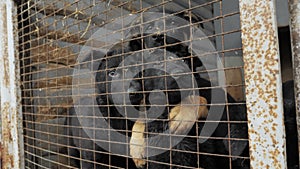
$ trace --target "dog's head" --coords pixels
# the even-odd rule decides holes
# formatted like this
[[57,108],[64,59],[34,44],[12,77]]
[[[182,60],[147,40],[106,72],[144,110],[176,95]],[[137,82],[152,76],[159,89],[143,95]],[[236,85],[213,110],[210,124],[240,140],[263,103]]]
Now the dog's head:
[[[191,71],[189,67],[185,62],[185,61],[170,52],[159,49],[152,51],[146,51],[133,53],[129,55],[115,54],[111,56],[107,55],[100,63],[96,77],[98,85],[97,86],[100,92],[100,96],[108,98],[104,101],[114,104],[139,104],[144,97],[149,103],[155,101],[156,104],[160,103],[165,104],[167,103],[172,104],[176,104],[180,102],[182,98],[189,95],[194,84],[193,84]],[[161,97],[162,92],[167,97]],[[161,99],[168,99],[164,100]]]
[[[194,24],[195,27],[200,27],[204,26],[198,23],[202,20],[193,15],[189,16],[189,14],[185,12],[182,12],[175,15],[165,16],[161,14],[157,13],[147,13],[143,16],[143,20],[145,23],[136,22],[138,26],[133,28],[130,32],[134,35],[134,40],[130,41],[129,44],[130,48],[135,51],[146,49],[155,48],[159,48],[164,49],[174,54],[178,57],[182,58],[194,71],[196,67],[204,66],[198,57],[193,57],[190,47],[189,43],[191,34],[190,26],[186,26],[190,24],[190,22]],[[143,32],[140,32],[141,25],[143,28]]]
[[[97,88],[99,93],[98,100],[98,104],[104,105],[111,104],[109,105],[116,104],[120,105],[129,104],[127,95],[131,93],[135,93],[136,91],[140,91],[142,87],[141,84],[134,81],[131,82],[131,78],[127,77],[134,71],[139,68],[134,66],[138,61],[133,61],[131,57],[123,51],[113,50],[107,53],[107,54],[100,62],[96,75]],[[131,104],[136,105],[140,104],[141,98],[141,94],[135,94],[133,98],[131,94],[130,97]],[[128,87],[130,83],[131,84],[131,88]],[[139,76],[137,74],[135,77]],[[126,63],[123,61],[126,60]]]

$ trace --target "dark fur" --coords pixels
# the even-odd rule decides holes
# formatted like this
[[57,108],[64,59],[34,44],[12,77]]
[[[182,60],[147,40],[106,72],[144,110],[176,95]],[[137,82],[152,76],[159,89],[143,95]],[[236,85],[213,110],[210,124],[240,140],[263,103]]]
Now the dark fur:
[[[107,153],[107,151],[100,147],[92,141],[89,138],[83,129],[79,127],[80,123],[75,115],[74,109],[71,109],[70,113],[74,115],[71,118],[71,135],[78,137],[83,139],[73,139],[73,143],[77,148],[78,156],[74,150],[75,155],[72,156],[77,156],[84,160],[80,160],[80,168],[94,168],[101,169],[110,168],[107,166],[112,166],[111,168],[117,167],[128,168],[135,168],[135,165],[131,159],[120,155]],[[112,96],[107,94],[107,92],[110,92],[109,83],[103,83],[107,81],[110,82],[112,78],[108,75],[113,69],[109,70],[107,69],[117,67],[122,60],[122,56],[118,57],[113,57],[109,59],[110,55],[114,55],[117,51],[112,51],[101,61],[96,76],[97,87],[99,89],[97,99],[98,105],[103,117],[109,119],[108,121],[112,128],[118,130],[122,130],[121,133],[131,135],[131,132],[123,132],[126,131],[130,131],[133,125],[133,121],[128,120],[120,114],[114,105],[114,102],[112,102]],[[100,55],[100,53],[93,51],[90,55]],[[115,119],[119,117],[119,119]]]
[[[200,155],[200,164],[197,164],[197,156],[193,155],[189,156],[188,160],[179,160],[182,159],[186,159],[187,153],[176,153],[172,152],[172,163],[196,167],[201,166],[207,168],[229,168],[229,158],[205,155]],[[244,121],[244,123],[236,123],[230,124],[230,134],[232,138],[242,138],[247,139],[247,137],[246,110],[244,105],[233,105],[228,106],[229,110],[230,121]],[[147,48],[159,47],[163,48],[165,42],[168,45],[178,43],[180,40],[164,35],[156,35],[158,34],[150,35],[144,34],[143,41],[141,40],[132,41],[131,44],[135,50],[139,50]],[[148,78],[144,82],[144,88],[146,92],[156,89],[167,89],[164,87],[168,85],[168,89],[178,89],[174,79],[168,77],[165,83],[163,78],[150,78],[148,77],[166,74],[164,71],[158,70],[145,70],[144,75]],[[166,50],[176,54],[177,57],[184,58],[184,61],[188,66],[192,72],[195,72],[197,67],[203,66],[201,61],[196,57],[191,56],[187,46],[183,44],[177,44],[175,45],[165,47]],[[219,139],[209,139],[204,143],[199,145],[201,152],[226,155],[229,149],[229,145],[226,140]],[[211,89],[203,89],[211,86],[210,82],[200,77],[196,72],[194,75],[199,89],[200,95],[205,97],[210,105],[211,102]],[[240,155],[243,157],[248,157],[248,141],[231,141],[231,151],[236,155]],[[147,125],[147,132],[163,132],[167,127],[167,122],[155,121]],[[228,123],[220,123],[213,135],[213,137],[225,138],[228,134]],[[185,97],[179,95],[181,92],[174,91],[165,93],[168,95],[168,103],[175,104],[181,102],[180,98]],[[249,168],[249,161],[242,158],[233,159],[232,164],[234,168]],[[197,140],[190,139],[187,143],[184,139],[181,144],[189,144],[189,146],[180,144],[173,148],[178,147],[185,147],[190,150],[192,149],[197,153]],[[149,160],[158,161],[169,163],[170,161],[170,153],[168,152],[156,157],[150,157]],[[223,96],[224,100],[220,100],[220,103],[225,103],[225,92],[221,89],[214,90],[218,96]],[[153,168],[157,167],[162,168],[161,164],[148,163],[148,167]],[[227,99],[228,103],[235,103],[236,101],[227,93]],[[222,121],[228,120],[226,108],[222,114]],[[158,21],[148,24],[153,28],[157,27],[160,28]],[[167,119],[168,110],[165,110],[165,114],[158,118]],[[201,130],[203,123],[198,123],[198,134]],[[188,133],[191,135],[195,135],[197,129],[192,129],[193,133]],[[222,112],[211,112],[214,113],[220,113]],[[165,168],[169,168],[166,164]],[[179,69],[175,67],[172,69]],[[168,108],[171,109],[172,105]]]
[[[201,144],[198,144],[198,140],[188,136],[173,148],[174,151],[168,151],[160,155],[149,157],[148,160],[152,160],[144,167],[153,168],[168,168],[170,163],[178,165],[193,167],[216,168],[229,168],[229,158],[223,157],[218,157],[213,155],[214,154],[228,155],[228,144],[221,139],[209,139],[205,142]],[[167,73],[163,71],[155,69],[145,69],[143,73],[144,81],[144,91],[146,99],[146,103],[149,104],[148,93],[156,89],[163,90],[178,89],[178,85],[173,77],[169,76],[166,79],[163,75]],[[173,105],[180,103],[181,99],[193,93],[192,91],[186,92],[180,92],[179,90],[165,91],[165,95],[167,95],[169,106],[164,111],[164,113],[155,120],[146,124],[147,131],[144,133],[149,133],[147,137],[155,136],[155,133],[161,133],[168,129],[168,124],[167,119],[169,110],[172,109]],[[228,108],[231,121],[246,121],[246,111],[244,106],[237,105],[233,105]],[[247,139],[247,124],[245,123],[230,124],[231,129],[230,132],[231,138],[242,138]],[[211,89],[202,89],[211,86],[210,82],[194,74],[199,88],[200,95],[206,98],[209,104],[211,103]],[[231,141],[230,145],[233,153],[243,156],[248,156],[248,145],[247,141]],[[228,134],[228,123],[219,123],[217,128],[212,136],[214,137],[225,138]],[[233,159],[232,164],[233,168],[249,168],[249,161],[242,158]],[[188,135],[195,136],[197,132],[196,127],[198,126],[198,132],[199,134],[204,123],[199,123],[197,126],[195,125]],[[144,58],[144,62],[151,62],[151,59],[160,55],[164,55],[163,51],[157,50],[152,57],[150,53],[149,58]],[[179,72],[185,72],[178,62],[177,64],[170,64],[170,70],[179,70]],[[226,121],[228,119],[226,110],[223,112],[210,112],[213,113],[222,113],[222,121]],[[216,93],[219,97],[226,94],[222,89],[216,89]],[[198,145],[200,152],[212,153],[212,155],[202,155],[198,156],[196,153],[198,149]],[[235,103],[235,100],[227,93],[227,99],[229,103]],[[191,75],[184,75],[178,78],[185,78],[184,81],[189,80],[188,76],[193,76]],[[155,146],[159,144],[151,141],[150,145]],[[176,151],[177,150],[191,151],[192,153]],[[168,141],[168,137],[166,140],[160,140],[159,143]],[[148,116],[156,112],[147,112]],[[221,100],[217,103],[226,103]],[[175,166],[172,168],[182,168]],[[167,53],[167,56],[173,54]],[[161,163],[167,163],[165,164],[159,164]]]
[[[174,151],[171,152],[172,164],[194,167],[217,168],[227,168],[229,165],[229,159],[224,157],[218,157],[211,155],[197,155],[197,151],[216,154],[228,155],[228,145],[224,144],[222,139],[210,139],[199,145],[197,139],[186,137],[179,143],[173,149],[190,151],[194,153]],[[113,117],[124,117],[116,110],[115,104],[122,104],[122,99],[118,100],[119,103],[113,103],[112,94],[106,94],[111,92],[110,83],[112,79],[109,75],[111,72],[116,73],[122,73],[115,69],[113,69],[119,66],[123,59],[129,57],[125,55],[110,57],[120,52],[114,50],[100,63],[96,77],[98,83],[99,95],[97,98],[100,110],[104,117],[108,117],[111,127],[125,131],[130,131],[134,123],[126,117],[117,119]],[[130,87],[136,92],[130,93],[130,100],[133,105],[138,105],[134,108],[138,108],[139,104],[143,97],[146,97],[146,104],[150,105],[149,93],[156,89],[163,90],[178,89],[179,87],[174,78],[170,76],[164,77],[169,74],[161,70],[146,67],[145,71],[137,73],[135,77],[140,79],[132,81]],[[127,168],[134,168],[135,166],[131,159],[126,158],[115,155],[110,156],[111,160],[104,150],[88,140],[83,139],[81,140],[78,139],[73,142],[79,148],[83,148],[88,150],[80,150],[81,158],[92,161],[105,164],[110,161],[110,165]],[[172,105],[180,103],[181,99],[191,94],[191,91],[182,91],[177,90],[173,91],[165,91],[170,106],[165,108],[163,114],[151,123],[147,123],[147,131],[153,134],[165,131],[168,127],[167,121],[162,119],[167,119],[169,110],[172,108]],[[147,158],[150,160],[168,163],[165,165],[158,164],[154,162],[150,162],[147,164],[149,168],[169,168],[167,164],[170,163],[170,152],[168,151],[162,154]],[[168,62],[169,70],[175,70],[175,72],[186,73],[186,68],[195,67],[189,64],[197,62],[187,62],[191,58],[186,58],[182,61],[180,60]],[[246,120],[245,109],[241,106],[229,106],[229,110],[230,120]],[[247,138],[247,129],[244,124],[232,125],[231,126],[231,137],[242,138]],[[143,58],[144,63],[165,59],[163,50],[157,50]],[[221,122],[212,137],[226,137],[228,125]],[[194,73],[198,87],[202,88],[211,86],[210,82],[201,78]],[[211,102],[211,89],[199,89],[200,95],[206,98],[209,104]],[[236,158],[232,163],[234,168],[241,168],[248,165],[248,163]],[[193,136],[200,132],[203,123],[199,123],[193,127],[189,135]],[[127,62],[127,65],[132,65],[138,62],[142,55],[138,54],[133,54],[133,58]],[[246,156],[249,154],[237,149],[245,145],[238,142],[235,144],[231,144],[232,151],[241,151]],[[81,160],[81,168],[94,168],[94,163]],[[79,129],[73,129],[72,135],[87,138],[84,132]],[[192,79],[191,74],[178,77],[184,81],[187,81]],[[228,103],[235,103],[234,99],[229,95],[227,95]],[[161,107],[154,107],[153,112],[148,112],[148,117]],[[217,92],[220,95],[226,95],[222,89],[218,89]],[[222,120],[227,120],[226,111],[223,111]],[[173,59],[177,56],[169,52],[166,56],[172,56]],[[130,118],[137,118],[138,115],[129,114]],[[75,118],[72,125],[77,126],[78,122]],[[142,87],[145,87],[142,95],[137,91],[142,91]],[[106,168],[98,164],[95,168]],[[163,66],[163,61],[156,66]],[[136,69],[137,67],[132,66],[128,69]],[[161,103],[166,104],[163,100],[156,103]],[[94,155],[93,150],[99,152]],[[185,86],[182,88],[190,88],[190,86]],[[119,92],[117,97],[122,97]],[[240,128],[244,131],[239,132]],[[212,112],[216,114],[221,112]],[[176,169],[181,167],[172,167]],[[157,143],[150,143],[154,145]],[[159,98],[155,98],[157,101]]]
[[[170,168],[170,162],[174,168],[183,168],[179,166],[200,167],[210,169],[229,168],[230,158],[217,155],[229,155],[229,146],[234,156],[241,157],[231,159],[232,168],[241,169],[245,169],[250,168],[249,159],[245,158],[249,156],[248,145],[248,141],[237,141],[231,140],[231,144],[228,143],[226,138],[230,132],[230,138],[238,138],[247,139],[247,124],[246,109],[244,104],[239,105],[228,105],[228,113],[225,106],[224,112],[209,112],[212,113],[222,113],[221,121],[210,139],[206,140],[204,143],[198,144],[198,140],[192,137],[200,133],[205,122],[199,122],[193,127],[188,135],[178,144],[172,148],[172,151],[167,151],[159,155],[146,158],[150,161],[143,167],[152,169],[161,168]],[[105,94],[111,92],[110,84],[111,78],[108,74],[116,70],[112,69],[118,66],[127,55],[123,55],[115,57],[109,57],[122,53],[115,50],[110,52],[104,60],[100,64],[96,79],[99,83],[97,87],[100,91],[97,100],[102,114],[106,117],[110,117],[110,123],[113,128],[117,129],[130,131],[133,125],[133,121],[127,120],[124,116],[124,119],[114,119],[111,117],[123,117],[117,110],[114,104],[122,104],[123,96],[118,93],[121,98],[118,103],[114,103],[111,95]],[[156,89],[163,90],[178,89],[179,87],[172,76],[163,77],[169,73],[157,69],[149,68],[135,75],[136,80],[131,81],[131,87],[133,92],[129,93],[131,103],[138,109],[141,99],[146,96],[146,104],[150,107],[149,93]],[[298,168],[298,155],[295,116],[295,105],[292,82],[288,82],[283,85],[286,133],[287,137],[287,160],[289,168]],[[164,132],[168,129],[168,124],[167,119],[169,111],[174,105],[180,103],[180,100],[193,92],[181,92],[178,90],[165,92],[170,106],[164,109],[164,113],[155,120],[147,124],[147,129],[148,137]],[[164,42],[169,45],[180,42],[177,39],[162,35],[157,35],[144,34],[143,40],[140,39],[129,42],[129,49],[124,51],[138,51],[148,48],[159,47],[163,50]],[[177,44],[165,48],[170,56],[182,58],[183,62],[190,68],[191,72],[195,72],[197,67],[202,66],[201,61],[195,57],[189,57],[191,54],[185,44]],[[199,88],[198,92],[211,104],[211,83],[207,80],[202,78],[196,73],[194,73],[195,80]],[[127,168],[134,168],[134,165],[130,159],[121,157],[115,155],[111,157],[111,165]],[[93,161],[107,163],[109,155],[98,153],[95,157],[87,151],[83,151],[81,157]],[[215,90],[217,96],[227,96],[227,103],[237,103],[230,95],[220,88]],[[104,150],[92,144],[83,141],[84,145],[89,145],[87,149],[94,149],[105,152]],[[133,54],[135,57],[129,61],[132,65],[139,61],[139,54]],[[152,62],[158,58],[150,55],[144,59],[144,62]],[[175,61],[172,69],[182,71],[179,62]],[[161,55],[160,60],[164,60],[164,53],[158,49],[154,55]],[[87,168],[92,167],[92,163],[82,162],[82,168]],[[241,123],[231,123],[229,132],[227,119],[231,122],[236,121],[245,121]],[[154,108],[152,112],[148,111],[148,117],[161,107]],[[158,98],[157,98],[157,103],[166,103]],[[128,69],[133,69],[140,68],[134,66]],[[185,78],[190,79],[185,75],[179,78]],[[132,117],[137,118],[137,115],[128,115]],[[188,152],[175,151],[177,150],[184,150]],[[218,103],[225,103],[223,99]],[[149,143],[154,146],[158,143]],[[106,81],[109,83],[100,83]],[[169,140],[160,140],[164,142]],[[215,137],[220,139],[213,139]]]
[[[100,110],[104,117],[108,117],[110,124],[114,129],[130,131],[134,122],[126,118],[137,118],[138,115],[130,114],[126,117],[117,119],[113,117],[123,117],[118,111],[114,105],[123,104],[124,96],[117,92],[117,103],[114,102],[111,91],[115,91],[119,88],[110,88],[112,79],[108,74],[122,73],[115,69],[128,55],[124,54],[117,56],[122,52],[117,50],[113,50],[102,60],[99,66],[96,78],[99,95],[97,98]],[[228,158],[210,156],[201,154],[199,158],[196,153],[199,148],[201,152],[220,154],[228,154],[228,145],[224,144],[222,140],[209,139],[204,144],[198,144],[197,139],[186,137],[172,149],[191,151],[195,153],[177,152],[172,150],[171,154],[172,164],[194,167],[217,168],[226,168],[229,163]],[[136,80],[131,81],[130,86],[132,93],[129,93],[131,104],[135,105],[137,110],[141,101],[144,96],[146,99],[147,108],[150,108],[150,102],[149,93],[155,89],[163,90],[178,89],[179,87],[174,78],[170,76],[163,76],[169,73],[161,70],[146,67],[144,71],[140,72],[135,75]],[[183,63],[193,72],[202,65],[201,61],[196,57],[192,57],[187,45],[183,44],[177,44],[164,48],[168,51],[167,56],[178,57],[183,59],[169,64],[169,70],[174,70],[180,74],[185,71],[185,66],[179,66]],[[156,120],[147,124],[147,132],[154,133],[163,132],[168,128],[167,121],[160,121],[168,118],[168,111],[172,108],[172,105],[180,103],[181,99],[191,94],[191,91],[178,91],[169,91],[165,92],[169,106],[164,109],[164,113]],[[138,51],[146,48],[159,47],[164,45],[164,41],[168,45],[180,42],[176,38],[163,35],[150,35],[144,34],[145,38],[136,40],[130,41],[129,46],[125,52],[130,51]],[[99,154],[94,155],[93,152],[81,150],[81,158],[107,164],[109,157],[104,150],[90,142],[82,139],[80,142],[76,141],[75,146],[93,150],[98,150]],[[111,156],[110,165],[127,168],[134,168],[134,165],[130,159],[121,157],[116,155]],[[239,106],[229,106],[231,120],[246,120],[244,109]],[[166,59],[162,50],[156,49],[156,51],[148,56],[143,58],[144,63],[160,60],[162,61]],[[239,138],[247,138],[243,131],[247,131],[243,124],[238,125],[231,125],[232,129],[231,136]],[[220,123],[213,137],[225,137],[228,133],[227,128],[229,127],[224,123]],[[170,163],[170,153],[168,151],[160,155],[148,158],[150,160]],[[195,73],[195,76],[198,87],[211,87],[210,82],[201,78]],[[200,95],[205,97],[209,104],[211,99],[210,89],[205,90],[200,90]],[[199,133],[203,124],[200,123],[194,126],[189,135],[195,136],[197,129]],[[151,162],[147,164],[149,168],[168,168],[167,165],[159,165]],[[81,168],[88,168],[93,167],[93,163],[85,162],[84,159],[81,163]],[[130,61],[134,65],[140,61],[140,57],[138,52]],[[160,106],[152,107],[152,112],[148,111],[148,117],[155,116],[155,110],[159,110]],[[239,151],[243,152],[243,150],[234,150],[243,147],[238,143],[231,144],[233,151]],[[165,101],[157,97],[154,101],[165,106]],[[238,160],[235,160],[237,168],[241,167],[245,163]],[[184,81],[192,80],[191,76],[184,76],[179,77]],[[81,137],[87,137],[79,134],[82,133],[77,129],[72,132]],[[235,103],[234,99],[228,95],[228,103]],[[226,112],[224,110],[222,120],[227,120]],[[224,91],[220,89],[217,94],[224,95]],[[141,68],[132,66],[128,69],[134,69]],[[191,88],[191,86],[183,86],[183,88]],[[153,28],[162,25],[152,25]],[[244,130],[241,132],[235,132],[241,129]],[[74,124],[78,123],[75,118]],[[137,93],[142,90],[144,93]],[[123,110],[128,108],[123,106]],[[163,67],[162,62],[159,66]],[[159,24],[154,21],[153,24]],[[181,167],[172,167],[176,169]]]
[[[170,16],[165,18],[165,23],[161,20],[157,20],[157,17],[163,17],[161,16],[152,15],[148,16],[144,16],[144,20],[149,23],[143,25],[146,32],[137,35],[135,40],[130,41],[130,45],[131,49],[135,51],[152,48],[158,48],[164,49],[176,55],[181,58],[185,58],[189,57],[193,59],[184,59],[189,66],[189,67],[194,69],[197,67],[203,66],[202,62],[198,59],[192,56],[189,50],[189,47],[187,43],[180,43],[179,37],[180,39],[186,36],[189,37],[188,32],[190,32],[189,27],[179,28],[186,24],[190,23],[189,15],[185,12],[181,12],[174,16]],[[202,23],[198,24],[203,20],[193,15],[191,16],[191,23],[192,23],[199,27],[203,27]],[[157,30],[170,30],[162,34],[157,34]],[[139,32],[140,26],[137,32]],[[187,38],[183,40],[188,40]],[[163,26],[166,25],[166,27]]]
[[[185,44],[174,44],[180,42],[180,41],[172,37],[161,34],[143,34],[143,39],[132,41],[130,43],[134,48],[136,50],[140,50],[150,48],[159,47],[173,53],[178,57],[183,59],[193,73],[195,72],[197,67],[203,66],[202,62],[196,57],[192,56],[188,48]],[[200,164],[196,163],[198,158],[195,154],[191,154],[188,159],[182,161],[179,159],[186,159],[188,153],[176,153],[172,152],[172,163],[195,167],[201,166],[207,168],[229,168],[229,158],[205,155],[200,155]],[[234,123],[230,124],[230,134],[231,138],[240,138],[247,139],[248,137],[247,133],[246,114],[246,110],[244,105],[232,105],[228,106],[228,113],[230,117],[227,117],[226,107],[224,112],[210,112],[213,113],[222,113],[222,121],[230,120],[231,121],[245,121],[242,123]],[[174,80],[168,76],[164,82],[165,79],[161,77],[149,78],[149,77],[166,74],[164,71],[158,70],[152,70],[148,69],[143,74],[148,78],[144,82],[145,86],[144,87],[145,92],[157,89],[174,89],[179,89]],[[229,150],[229,144],[226,140],[218,139],[209,139],[204,143],[199,145],[201,151],[208,153],[227,155]],[[210,105],[211,102],[211,89],[203,89],[211,86],[210,82],[200,77],[198,73],[194,73],[195,79],[199,88],[200,95],[205,97]],[[230,146],[233,155],[240,155],[243,157],[248,157],[248,141],[233,141],[232,139]],[[147,128],[147,132],[163,132],[167,127],[167,123],[158,120],[148,124]],[[217,128],[213,135],[213,137],[225,138],[228,134],[228,123],[219,123]],[[168,103],[172,104],[176,104],[180,102],[180,98],[185,97],[186,93],[181,92],[184,96],[180,96],[180,92],[179,91],[165,92],[168,97]],[[233,168],[249,168],[249,160],[245,160],[244,158],[232,158],[232,164]],[[190,139],[187,143],[184,139],[182,143],[190,144],[189,146],[180,144],[175,147],[185,147],[190,150],[192,149],[197,153],[197,140]],[[158,161],[169,163],[170,161],[170,153],[168,152],[156,157],[150,157],[149,160]],[[161,28],[161,23],[154,21],[145,26],[146,31],[148,27],[152,28]],[[224,99],[216,103],[225,103],[225,93],[222,89],[214,90],[218,96],[222,96]],[[162,169],[164,165],[152,163],[148,163],[148,167],[153,168],[158,167]],[[227,98],[228,103],[237,103],[228,93]],[[172,108],[171,105],[160,118],[164,119],[167,118],[168,110]],[[200,133],[203,123],[198,123],[198,133]],[[193,135],[197,133],[194,125],[193,132],[188,134]],[[175,34],[182,33],[175,29]],[[170,45],[172,46],[162,47],[165,45]],[[172,69],[180,69],[175,67]],[[165,168],[169,168],[166,164]]]
[[[298,151],[297,134],[296,119],[296,115],[294,95],[294,86],[293,81],[289,81],[283,84],[284,112],[286,132],[287,152],[287,164],[289,169],[298,169],[299,165],[298,160],[299,156]],[[215,169],[220,168],[228,168],[229,162],[227,158],[217,157],[206,155],[199,155],[199,161],[197,156],[191,153],[185,153],[173,151],[171,153],[172,164],[182,165],[194,167],[198,167],[198,165],[206,169],[209,168]],[[199,145],[199,149],[201,153],[205,153],[228,154],[226,146],[220,141],[209,139],[204,143]],[[188,138],[183,139],[181,143],[172,148],[175,149],[197,152],[197,145],[195,139],[187,137]],[[167,129],[167,122],[159,127],[161,123],[158,122],[157,124],[153,123],[148,125],[148,131],[155,132],[162,132]],[[168,151],[158,156],[150,157],[149,160],[170,163],[170,152]],[[249,168],[249,160],[245,160],[242,158],[232,161],[233,168]],[[227,125],[220,125],[214,135],[218,137],[224,137],[226,132]],[[168,165],[159,164],[154,162],[148,162],[148,168],[169,168]],[[206,79],[198,79],[199,87],[206,87],[211,84]],[[244,133],[239,130],[233,130],[231,136],[234,137],[240,137],[245,138]],[[101,154],[96,155],[96,159],[85,156],[86,153],[82,152],[82,158],[86,158],[93,161],[94,160],[99,161],[100,158],[99,157],[108,156]],[[70,148],[67,153],[75,157],[79,158],[80,156],[75,148]],[[201,95],[205,96],[210,101],[210,90],[200,90]],[[239,109],[239,111],[244,112],[244,107],[239,105],[237,109],[231,106],[230,111],[235,112]],[[241,155],[244,156],[248,156],[248,147],[246,147]],[[239,125],[242,127],[242,131],[247,131],[246,125]],[[234,120],[243,119],[246,117],[239,117],[234,116]],[[195,131],[195,125],[189,134],[194,135],[193,131]],[[228,97],[229,102],[234,102],[230,95]],[[126,162],[124,159],[120,161],[125,167]],[[100,160],[101,161],[107,163],[107,157]],[[72,139],[69,146],[74,147]],[[90,165],[83,163],[83,168]],[[131,166],[128,168],[135,168],[131,161]],[[181,167],[172,167],[176,169]],[[202,124],[199,123],[200,129]],[[73,111],[71,109],[71,116]],[[161,118],[167,118],[166,117],[159,117]],[[72,125],[74,127],[74,121]],[[159,124],[158,127],[155,125]]]

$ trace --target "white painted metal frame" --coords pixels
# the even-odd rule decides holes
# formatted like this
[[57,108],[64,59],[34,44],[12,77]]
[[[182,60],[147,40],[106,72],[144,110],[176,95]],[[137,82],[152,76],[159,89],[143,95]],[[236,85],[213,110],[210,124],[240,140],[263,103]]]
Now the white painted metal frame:
[[0,84],[1,92],[0,100],[2,125],[1,146],[1,154],[2,168],[24,168],[24,150],[22,132],[22,118],[20,80],[20,71],[18,58],[17,45],[17,8],[12,0],[0,0],[0,38],[1,36],[0,45]]
[[242,36],[243,52],[244,64],[246,91],[246,101],[248,116],[249,136],[250,154],[251,168],[278,168],[282,169],[287,168],[286,159],[286,152],[285,133],[283,107],[282,90],[282,86],[280,66],[279,47],[278,43],[277,26],[275,11],[275,0],[239,0],[240,4],[240,12]]

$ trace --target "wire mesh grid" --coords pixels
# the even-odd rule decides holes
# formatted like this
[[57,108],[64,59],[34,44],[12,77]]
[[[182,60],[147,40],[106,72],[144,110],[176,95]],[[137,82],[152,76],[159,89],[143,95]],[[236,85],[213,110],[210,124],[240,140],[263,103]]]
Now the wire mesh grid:
[[218,0],[210,1],[177,0],[169,1],[122,1],[118,0],[104,1],[83,0],[79,1],[57,0],[52,1],[36,0],[22,3],[19,7],[20,28],[21,68],[23,108],[24,116],[24,136],[26,168],[196,168],[249,168],[247,125],[245,103],[239,19],[238,0],[231,3]]

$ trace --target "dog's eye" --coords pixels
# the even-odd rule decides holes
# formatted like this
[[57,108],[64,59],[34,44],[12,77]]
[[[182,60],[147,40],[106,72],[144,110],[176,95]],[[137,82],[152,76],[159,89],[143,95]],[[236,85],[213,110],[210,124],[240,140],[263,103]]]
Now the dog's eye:
[[154,28],[150,25],[145,29],[148,30],[152,30]]
[[167,59],[170,60],[172,60],[176,58],[172,56],[168,56]]
[[112,70],[110,71],[109,71],[108,75],[111,77],[118,77],[119,75],[118,71],[117,73],[116,70]]

